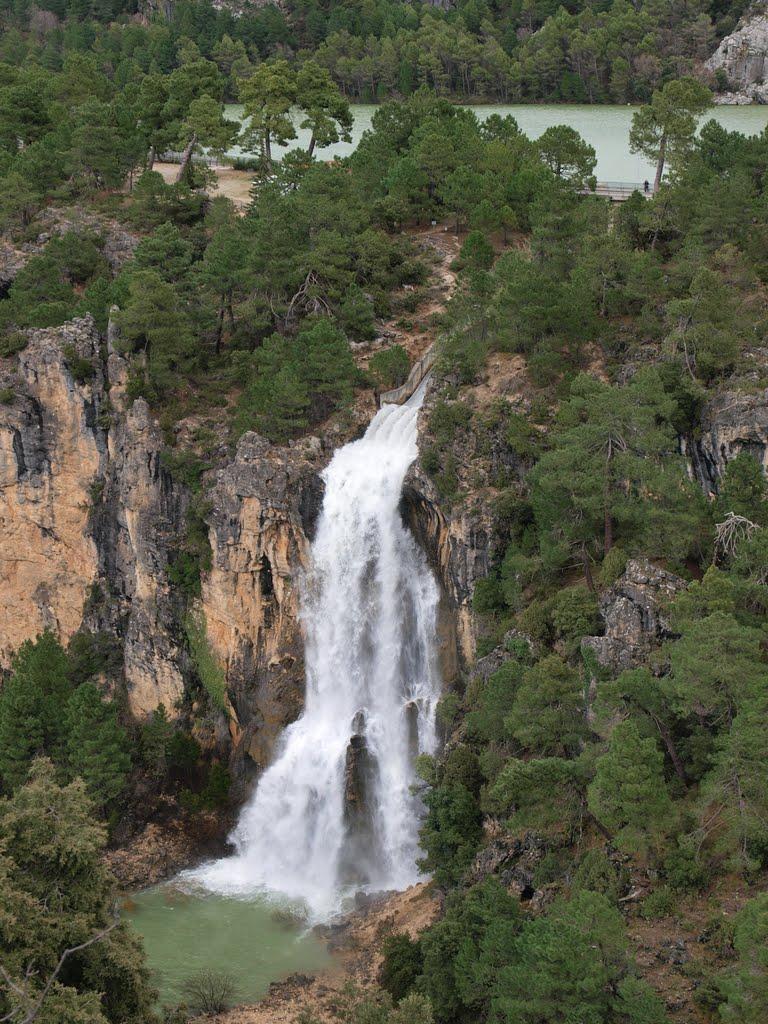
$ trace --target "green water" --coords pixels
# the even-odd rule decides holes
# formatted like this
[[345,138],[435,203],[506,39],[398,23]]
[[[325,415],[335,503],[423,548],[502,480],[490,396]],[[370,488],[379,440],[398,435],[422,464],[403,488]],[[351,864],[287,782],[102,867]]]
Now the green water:
[[134,896],[127,904],[125,915],[143,937],[149,965],[163,1005],[173,1005],[183,1000],[185,981],[203,967],[227,970],[236,981],[236,1002],[253,1002],[265,994],[270,982],[282,979],[295,972],[313,972],[325,966],[330,959],[322,940],[306,932],[289,914],[273,904],[229,899],[207,894],[194,895],[182,892],[170,882]]
[[[478,105],[471,108],[482,121],[493,113],[514,116],[523,132],[531,138],[536,138],[551,125],[568,124],[580,133],[595,149],[597,156],[596,174],[599,181],[641,182],[652,176],[653,168],[644,159],[629,152],[629,132],[632,116],[637,108],[631,106],[587,105],[529,105]],[[768,106],[762,105],[714,107],[701,122],[713,118],[729,130],[737,130],[748,135],[761,133],[768,124]],[[325,158],[348,155],[354,150],[364,131],[369,128],[377,106],[358,104],[352,106],[354,121],[351,141],[318,150],[318,157]],[[299,146],[307,147],[310,132],[297,128],[298,137],[285,148],[274,147],[276,155]],[[227,105],[228,117],[239,120],[242,115],[242,105]],[[232,155],[241,152],[234,148]]]

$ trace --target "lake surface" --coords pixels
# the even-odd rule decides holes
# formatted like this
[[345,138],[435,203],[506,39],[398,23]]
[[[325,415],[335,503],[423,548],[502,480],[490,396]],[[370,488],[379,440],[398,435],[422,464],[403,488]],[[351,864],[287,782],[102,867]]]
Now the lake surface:
[[125,916],[143,937],[149,966],[163,1005],[175,1005],[184,999],[185,981],[202,968],[227,970],[236,982],[235,1002],[253,1002],[264,996],[270,983],[296,972],[315,972],[331,962],[324,941],[309,933],[289,913],[273,903],[230,899],[208,894],[183,892],[171,882],[135,895],[126,905]]
[[[566,124],[578,131],[595,149],[597,156],[596,174],[599,181],[641,182],[652,176],[654,168],[641,157],[629,152],[629,133],[632,116],[637,108],[632,106],[566,105],[528,105],[480,105],[470,107],[481,121],[494,113],[514,116],[522,131],[531,138],[536,138],[553,125]],[[768,105],[713,107],[700,123],[713,118],[729,130],[737,130],[747,135],[761,133],[768,125]],[[317,154],[321,159],[347,155],[354,151],[364,131],[369,128],[377,105],[352,104],[354,120],[351,143],[341,143],[318,150]],[[298,138],[285,147],[273,147],[275,156],[299,146],[307,147],[310,132],[298,128]],[[241,120],[243,107],[239,105],[226,105],[227,117]],[[241,151],[235,147],[230,155],[238,155]]]

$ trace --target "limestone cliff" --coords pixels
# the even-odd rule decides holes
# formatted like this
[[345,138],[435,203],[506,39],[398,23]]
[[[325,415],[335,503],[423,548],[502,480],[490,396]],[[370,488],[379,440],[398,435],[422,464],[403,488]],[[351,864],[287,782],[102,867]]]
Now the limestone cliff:
[[95,364],[99,339],[90,321],[75,321],[58,330],[33,332],[26,350],[20,353],[15,373],[5,371],[1,381],[8,397],[0,412],[0,656],[4,664],[23,641],[48,628],[67,638],[79,627],[88,593],[99,574],[99,554],[89,526],[92,487],[103,475],[107,459],[106,440],[97,423],[105,389],[100,374],[77,384],[68,368],[64,350]]
[[726,104],[768,103],[768,83],[765,79],[768,68],[768,8],[763,2],[754,6],[742,19],[736,29],[722,40],[717,50],[706,63],[705,68],[727,84],[727,88],[716,96],[716,102]]
[[[185,535],[190,495],[165,466],[163,434],[144,400],[126,397],[127,367],[112,327],[105,347],[92,319],[86,316],[57,328],[29,332],[28,344],[18,356],[0,363],[0,666],[6,668],[19,644],[50,627],[66,642],[80,627],[111,634],[122,649],[122,680],[129,707],[137,718],[145,717],[162,702],[173,716],[194,690],[196,671],[184,634],[189,598],[173,581],[171,566]],[[223,672],[226,706],[213,708],[202,740],[233,751],[239,767],[247,756],[263,767],[281,728],[299,714],[303,697],[303,668],[296,585],[323,496],[318,471],[330,455],[315,438],[281,449],[249,433],[242,438],[233,457],[226,456],[207,474],[205,511],[211,549],[210,570],[203,573],[200,602],[211,652]]]
[[303,647],[299,630],[296,578],[306,564],[307,549],[322,500],[322,486],[316,471],[323,456],[319,441],[312,437],[288,449],[279,449],[251,432],[241,439],[233,461],[218,471],[210,491],[209,533],[212,550],[211,568],[203,579],[202,602],[210,643],[225,671],[233,713],[230,725],[233,742],[257,764],[263,766],[282,727],[300,714],[303,698]]
[[726,390],[715,395],[706,402],[702,410],[699,436],[692,442],[688,442],[685,447],[696,477],[706,493],[716,492],[718,481],[722,476],[728,463],[743,451],[753,455],[768,474],[768,388],[752,391]]

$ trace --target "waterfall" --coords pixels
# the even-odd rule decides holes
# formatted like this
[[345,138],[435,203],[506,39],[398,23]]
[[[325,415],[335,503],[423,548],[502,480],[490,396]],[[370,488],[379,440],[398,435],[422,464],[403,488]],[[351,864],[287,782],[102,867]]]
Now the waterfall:
[[305,638],[306,696],[304,714],[284,731],[272,765],[264,772],[232,835],[236,853],[189,874],[207,889],[230,895],[279,894],[301,903],[315,920],[327,918],[342,908],[345,895],[356,889],[403,889],[418,879],[420,801],[413,793],[415,754],[435,749],[435,706],[441,690],[435,648],[438,589],[421,550],[402,522],[399,507],[404,476],[417,454],[417,419],[425,386],[404,405],[383,405],[362,438],[339,449],[324,472],[325,494],[307,574],[301,582],[301,618]]

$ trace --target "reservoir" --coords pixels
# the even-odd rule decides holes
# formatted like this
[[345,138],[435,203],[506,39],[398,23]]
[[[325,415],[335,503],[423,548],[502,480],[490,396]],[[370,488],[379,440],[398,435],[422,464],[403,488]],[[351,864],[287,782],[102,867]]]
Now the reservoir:
[[[640,156],[629,152],[629,134],[632,117],[637,108],[632,106],[598,105],[506,105],[490,104],[470,107],[481,121],[492,114],[513,115],[524,134],[534,140],[552,125],[568,124],[595,148],[597,156],[596,177],[601,181],[641,182],[652,177],[654,168]],[[768,105],[714,106],[701,123],[713,118],[730,131],[738,131],[746,135],[760,134],[768,125]],[[351,107],[354,118],[351,141],[316,150],[320,160],[349,155],[356,147],[364,131],[370,128],[372,118],[378,108],[374,105],[356,104]],[[297,138],[286,147],[273,145],[273,153],[278,156],[291,149],[308,145],[310,133],[297,127]],[[242,105],[226,105],[225,114],[232,119],[242,119]],[[242,151],[235,147],[229,155],[240,155]],[[297,125],[302,116],[297,112],[295,118]]]

